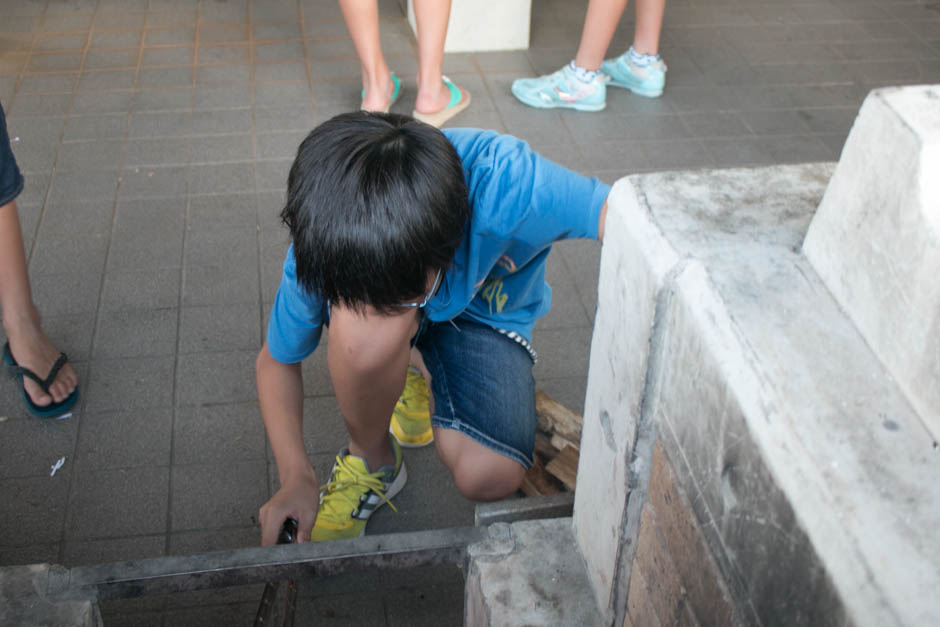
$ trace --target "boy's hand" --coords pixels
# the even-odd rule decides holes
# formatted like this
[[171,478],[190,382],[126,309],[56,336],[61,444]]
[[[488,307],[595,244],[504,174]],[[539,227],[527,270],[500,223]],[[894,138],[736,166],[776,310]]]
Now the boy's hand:
[[315,475],[304,474],[283,483],[279,491],[259,509],[259,519],[262,529],[262,546],[275,546],[282,525],[287,518],[295,518],[298,522],[298,528],[296,542],[304,542],[308,540],[317,514],[319,503],[319,491]]

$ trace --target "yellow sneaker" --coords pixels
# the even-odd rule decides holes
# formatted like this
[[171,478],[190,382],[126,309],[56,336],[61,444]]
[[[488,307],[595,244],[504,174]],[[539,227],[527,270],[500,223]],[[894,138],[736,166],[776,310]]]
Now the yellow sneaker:
[[394,466],[385,466],[371,474],[364,459],[350,454],[345,448],[338,454],[329,482],[321,490],[319,510],[311,535],[311,541],[319,541],[352,538],[363,535],[367,521],[374,511],[385,502],[397,511],[390,499],[399,493],[407,481],[407,474],[400,447],[392,438],[395,461]]
[[390,432],[401,446],[411,448],[422,447],[432,442],[434,437],[429,414],[429,388],[423,376],[409,367],[406,378],[406,382],[404,390],[394,409],[389,428]]

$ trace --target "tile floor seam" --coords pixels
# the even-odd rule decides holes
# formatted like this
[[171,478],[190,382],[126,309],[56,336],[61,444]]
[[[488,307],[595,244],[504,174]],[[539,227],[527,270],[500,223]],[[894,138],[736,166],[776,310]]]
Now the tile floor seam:
[[[164,553],[168,555],[171,550],[171,540],[174,527],[173,522],[175,489],[174,474],[175,465],[177,420],[179,415],[178,390],[178,378],[180,374],[180,344],[182,337],[180,332],[187,279],[187,263],[186,258],[189,242],[191,210],[190,181],[190,170],[192,166],[192,152],[191,149],[187,166],[185,206],[183,220],[182,244],[180,248],[179,279],[177,295],[177,303],[176,348],[170,382],[172,407],[170,419],[169,470],[167,474],[167,503],[165,523]],[[194,48],[193,69],[191,75],[191,88],[195,91],[201,30],[200,7],[197,3],[194,33]],[[195,93],[190,96],[188,115],[193,116]],[[141,59],[143,54],[144,37],[141,37]],[[187,134],[187,140],[192,148],[192,137]]]
[[[263,246],[259,204],[258,199],[257,178],[253,168],[252,192],[255,199],[255,214],[256,236],[255,242],[258,258],[257,264],[258,294],[259,329],[261,341],[263,347],[265,335],[264,315],[265,309],[263,305],[264,297]],[[254,161],[257,162],[258,150],[258,138],[255,101],[254,78],[254,69],[250,76],[252,87],[251,91],[252,119],[252,146]],[[268,468],[271,463],[267,431],[265,430],[263,441],[263,457],[265,468],[264,492],[267,499],[272,496],[271,483],[268,479]],[[305,41],[301,40],[308,88],[312,95],[312,74]],[[253,42],[254,32],[254,15],[250,6],[249,11],[249,39]],[[303,24],[302,8],[299,1],[296,5],[299,23]],[[252,44],[252,56],[254,59],[254,42]]]
[[[88,367],[85,372],[86,382],[81,400],[79,404],[77,417],[70,418],[77,420],[76,432],[71,454],[73,468],[69,475],[63,519],[63,526],[59,545],[58,560],[64,560],[68,537],[68,524],[72,519],[72,508],[77,476],[79,472],[79,456],[78,451],[82,430],[82,418],[88,403],[88,389],[94,367],[93,359],[95,342],[98,326],[98,319],[104,286],[108,255],[110,250],[117,207],[117,189],[113,191],[111,227],[109,234],[104,264],[98,284],[98,296],[96,301]],[[71,108],[77,96],[85,63],[94,32],[94,14],[89,27],[78,70],[78,76],[74,82],[65,123],[62,128],[57,150],[56,158],[53,162],[49,194],[56,179],[56,162],[61,151],[65,134],[69,123]],[[125,138],[130,113],[128,112],[125,119]],[[37,240],[42,218],[37,226]],[[45,215],[45,202],[43,212]]]

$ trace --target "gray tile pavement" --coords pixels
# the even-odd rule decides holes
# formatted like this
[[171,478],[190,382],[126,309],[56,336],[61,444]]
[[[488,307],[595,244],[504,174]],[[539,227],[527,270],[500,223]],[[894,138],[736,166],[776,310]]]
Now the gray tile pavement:
[[[27,187],[19,201],[35,296],[51,336],[72,358],[81,377],[82,400],[70,420],[46,423],[27,416],[15,381],[0,378],[0,565],[48,561],[70,565],[238,547],[257,541],[256,510],[277,485],[258,412],[252,370],[287,244],[277,218],[293,150],[313,124],[358,105],[358,63],[336,3],[331,0],[33,0],[0,0],[0,94]],[[717,0],[706,6],[691,0],[668,1],[661,50],[670,69],[664,97],[652,101],[612,88],[604,113],[528,110],[508,93],[513,78],[556,70],[573,55],[580,33],[586,1],[534,0],[530,50],[446,55],[445,72],[473,93],[473,106],[454,122],[514,133],[563,165],[612,181],[627,174],[661,169],[742,166],[836,159],[865,93],[878,86],[940,81],[940,12],[926,0]],[[547,268],[556,306],[535,331],[537,385],[579,412],[583,402],[600,248],[589,241],[558,244]],[[357,585],[341,578],[309,592],[306,611],[331,624],[457,624],[460,576],[451,579],[394,589],[373,580],[369,604],[348,595]],[[460,498],[432,450],[408,451],[411,485],[397,500],[399,514],[383,507],[369,526],[373,533],[470,524],[473,506]],[[225,592],[111,603],[105,607],[108,624],[229,624],[251,616],[260,589],[250,586]],[[326,474],[344,434],[326,371],[323,350],[305,364],[307,444],[320,473]],[[404,94],[394,111],[410,113],[415,92],[415,43],[397,0],[381,0],[383,42],[390,64],[404,80]],[[610,52],[619,52],[632,41],[632,9],[628,9]],[[51,478],[48,467],[63,455],[67,465]]]

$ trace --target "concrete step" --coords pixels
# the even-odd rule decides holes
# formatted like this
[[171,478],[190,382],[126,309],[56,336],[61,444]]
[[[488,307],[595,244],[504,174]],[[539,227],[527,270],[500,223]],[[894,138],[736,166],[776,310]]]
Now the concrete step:
[[583,561],[572,536],[571,517],[510,523],[497,523],[490,526],[491,538],[469,546],[469,565],[466,580],[465,609],[465,625],[476,627],[506,627],[524,625],[538,625],[542,627],[569,627],[573,625],[588,627],[602,624]]

